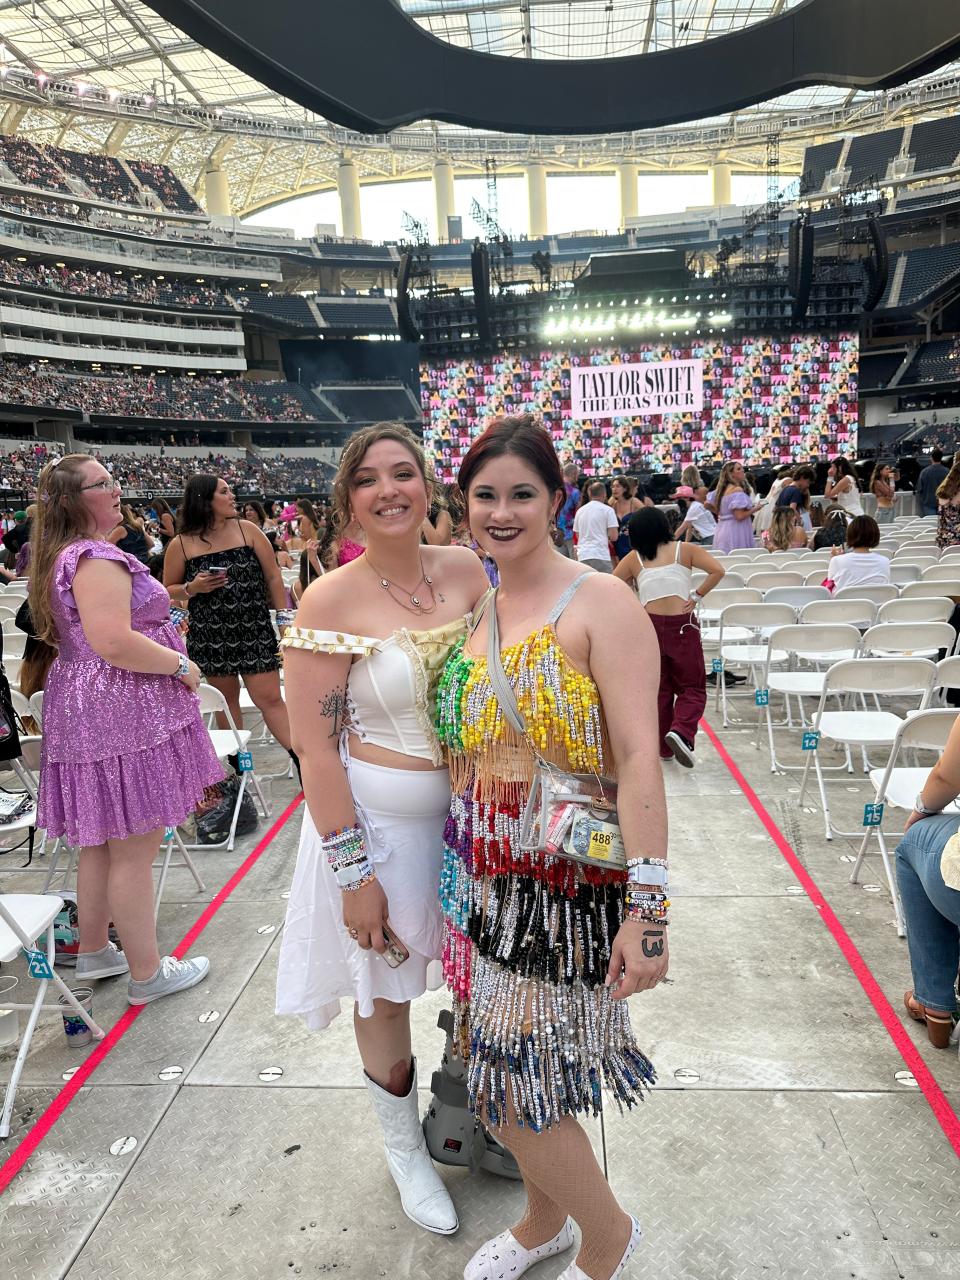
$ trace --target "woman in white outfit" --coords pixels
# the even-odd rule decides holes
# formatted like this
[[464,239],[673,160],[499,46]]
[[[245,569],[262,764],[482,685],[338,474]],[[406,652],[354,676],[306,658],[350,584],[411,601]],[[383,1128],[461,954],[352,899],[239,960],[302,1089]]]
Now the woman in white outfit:
[[[284,636],[286,694],[307,804],[279,962],[276,1012],[301,1016],[312,1029],[322,1029],[338,1014],[343,996],[354,1000],[354,1026],[366,1084],[383,1131],[388,1164],[407,1216],[428,1230],[449,1235],[459,1226],[454,1206],[426,1151],[418,1108],[416,1064],[411,1052],[409,1002],[443,980],[437,962],[441,956],[442,920],[437,893],[451,788],[433,726],[436,679],[452,645],[464,634],[471,610],[489,586],[481,564],[469,548],[420,545],[421,529],[433,496],[424,456],[414,436],[402,425],[380,424],[357,433],[345,447],[334,489],[334,520],[340,530],[354,520],[365,532],[366,554],[313,582],[303,596],[296,623]],[[384,933],[387,926],[405,957],[395,968],[397,949]]]
[[852,518],[864,514],[860,491],[854,469],[846,458],[838,456],[831,463],[827,473],[824,496],[827,500],[840,506]]

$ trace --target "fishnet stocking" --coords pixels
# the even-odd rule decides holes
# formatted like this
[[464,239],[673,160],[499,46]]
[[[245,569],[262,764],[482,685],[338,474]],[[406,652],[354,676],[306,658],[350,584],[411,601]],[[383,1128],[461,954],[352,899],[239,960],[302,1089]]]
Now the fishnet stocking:
[[[528,1196],[527,1213],[512,1234],[527,1248],[543,1243],[557,1233],[568,1213],[581,1229],[582,1241],[576,1264],[592,1280],[610,1280],[625,1251],[631,1235],[631,1220],[619,1205],[598,1164],[587,1134],[575,1118],[569,1117],[539,1133],[517,1126],[515,1114],[510,1124],[492,1129],[496,1137],[517,1159]],[[538,1232],[535,1238],[526,1234],[527,1227]]]

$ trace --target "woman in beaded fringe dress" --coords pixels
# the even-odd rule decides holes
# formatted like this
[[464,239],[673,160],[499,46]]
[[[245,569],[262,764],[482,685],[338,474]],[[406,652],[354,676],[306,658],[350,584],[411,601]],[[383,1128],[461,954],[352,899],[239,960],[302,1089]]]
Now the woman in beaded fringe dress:
[[[459,1226],[455,1208],[427,1152],[418,1107],[416,1063],[411,1050],[410,1001],[442,982],[440,966],[443,924],[437,894],[450,789],[433,713],[437,677],[453,642],[465,634],[468,616],[488,585],[479,560],[466,548],[419,545],[432,484],[421,447],[408,428],[386,422],[355,433],[345,447],[334,487],[334,533],[354,524],[365,536],[367,553],[315,580],[306,590],[295,623],[282,640],[293,741],[301,762],[306,808],[278,966],[277,1013],[299,1015],[313,1029],[322,1029],[339,1013],[341,997],[351,998],[365,1086],[383,1130],[387,1162],[408,1217],[429,1231],[450,1235]],[[383,928],[388,924],[409,954],[396,968],[388,966]]]
[[468,452],[459,474],[472,534],[497,560],[502,586],[470,635],[451,650],[438,690],[438,731],[448,750],[453,795],[440,890],[446,925],[443,966],[454,997],[455,1043],[467,1061],[471,1107],[519,1162],[529,1201],[522,1221],[481,1248],[465,1269],[466,1280],[511,1280],[539,1260],[573,1244],[571,1218],[581,1227],[582,1247],[564,1280],[609,1280],[623,1269],[641,1234],[637,1222],[620,1207],[603,1176],[577,1114],[599,1113],[603,1085],[621,1109],[638,1103],[655,1076],[631,1029],[625,996],[661,982],[667,970],[666,920],[643,924],[626,904],[627,875],[540,853],[520,852],[519,821],[534,770],[534,750],[507,725],[491,689],[485,656],[489,607],[497,610],[503,666],[533,741],[544,758],[575,772],[619,774],[618,810],[627,858],[665,859],[666,815],[658,753],[658,647],[652,626],[633,592],[612,577],[585,570],[553,550],[549,527],[565,490],[551,438],[531,416],[495,419]]

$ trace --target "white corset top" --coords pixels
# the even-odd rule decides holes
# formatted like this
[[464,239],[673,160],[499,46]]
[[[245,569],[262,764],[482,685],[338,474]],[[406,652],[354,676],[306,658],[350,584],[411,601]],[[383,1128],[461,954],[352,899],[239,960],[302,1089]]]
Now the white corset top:
[[453,644],[466,633],[468,619],[464,617],[428,630],[417,631],[404,628],[383,639],[306,628],[288,627],[280,648],[298,648],[320,653],[349,653],[357,656],[350,669],[347,687],[348,715],[346,730],[361,741],[416,758],[428,759],[438,766],[443,763],[443,754],[435,730],[436,687],[442,667]]

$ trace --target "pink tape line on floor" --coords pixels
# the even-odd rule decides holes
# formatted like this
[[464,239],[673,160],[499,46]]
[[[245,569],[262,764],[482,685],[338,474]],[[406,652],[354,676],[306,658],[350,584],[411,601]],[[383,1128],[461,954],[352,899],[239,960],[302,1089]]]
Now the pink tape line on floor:
[[[144,1011],[146,1006],[130,1006],[121,1016],[33,1124],[0,1167],[0,1195],[4,1192],[30,1156],[36,1150],[84,1085]],[[287,808],[210,902],[174,950],[173,955],[180,960],[195,942],[299,807],[303,798],[301,793]]]
[[700,725],[784,859],[788,864],[810,900],[818,910],[824,923],[862,987],[929,1105],[955,1153],[960,1157],[960,1120],[927,1066],[871,971],[815,882],[752,788],[712,727],[704,718]]

